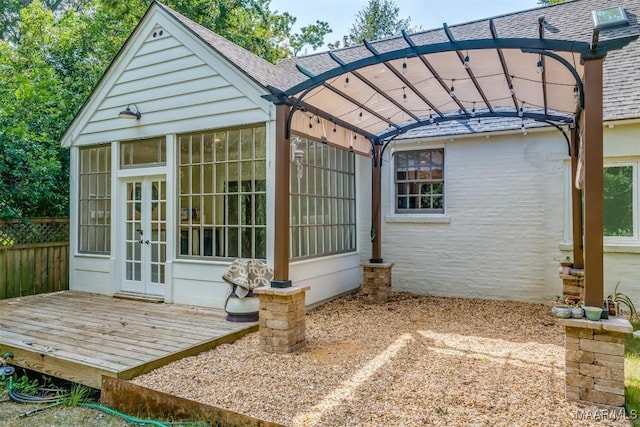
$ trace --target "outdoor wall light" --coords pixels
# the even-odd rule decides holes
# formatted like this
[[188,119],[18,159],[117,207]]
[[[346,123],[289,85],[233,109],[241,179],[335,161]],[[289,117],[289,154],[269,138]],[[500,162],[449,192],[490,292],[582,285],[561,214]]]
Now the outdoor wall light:
[[[125,110],[121,111],[119,114],[119,118],[131,119],[135,119],[139,120],[141,117],[141,113],[138,108],[136,104],[128,104]],[[135,107],[135,112],[131,111],[131,106]]]

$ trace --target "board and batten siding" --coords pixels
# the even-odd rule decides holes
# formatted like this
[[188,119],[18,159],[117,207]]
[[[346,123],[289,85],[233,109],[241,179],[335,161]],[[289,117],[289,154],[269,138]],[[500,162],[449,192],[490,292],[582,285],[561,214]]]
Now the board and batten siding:
[[565,140],[558,132],[531,132],[525,136],[520,133],[500,136],[464,138],[430,142],[397,142],[395,150],[417,150],[431,147],[445,147],[445,215],[412,217],[394,214],[393,158],[383,164],[383,256],[386,262],[396,262],[393,271],[393,289],[444,296],[539,302],[552,298],[562,288],[554,258],[560,255],[559,245],[562,240],[563,196],[562,179],[567,147]]

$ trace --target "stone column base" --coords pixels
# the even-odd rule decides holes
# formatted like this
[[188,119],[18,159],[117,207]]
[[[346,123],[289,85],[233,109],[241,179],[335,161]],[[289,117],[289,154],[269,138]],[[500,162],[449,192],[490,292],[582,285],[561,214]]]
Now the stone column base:
[[560,274],[560,278],[562,279],[563,283],[563,297],[573,297],[583,301],[585,297],[584,292],[584,275],[564,274]]
[[305,296],[310,287],[294,287],[282,288],[264,287],[256,288],[252,291],[259,296],[259,322],[260,344],[261,350],[270,353],[289,353],[305,347]]
[[630,322],[621,316],[597,321],[591,321],[584,319],[558,319],[558,323],[565,327],[566,335],[565,349],[566,395],[567,399],[612,406],[623,407],[625,403],[624,368],[624,334],[634,332]]
[[391,274],[394,263],[367,263],[365,264],[361,264],[363,271],[363,276],[361,293],[364,295],[366,301],[370,303],[379,304],[386,303],[390,294],[392,281],[391,278]]

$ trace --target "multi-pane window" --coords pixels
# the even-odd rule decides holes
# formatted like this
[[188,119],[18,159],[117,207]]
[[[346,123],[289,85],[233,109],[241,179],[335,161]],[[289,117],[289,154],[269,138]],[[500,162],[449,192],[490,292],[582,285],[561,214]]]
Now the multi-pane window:
[[637,162],[632,162],[621,164],[604,166],[604,235],[608,237],[627,239],[637,237],[638,216],[636,191],[637,192],[638,185],[636,173]]
[[395,153],[395,213],[444,213],[444,148],[436,148],[417,151],[400,151]]
[[291,242],[290,246],[291,258],[296,259],[307,258],[352,251],[356,251],[355,173],[355,153],[303,138],[294,138],[295,150],[300,150],[304,153],[301,158],[291,163]]
[[111,187],[111,146],[96,146],[79,149],[79,213],[78,248],[79,252],[110,254]]
[[183,256],[236,258],[240,257],[266,259],[266,138],[264,125],[237,129],[229,129],[178,135],[179,242],[178,253]]

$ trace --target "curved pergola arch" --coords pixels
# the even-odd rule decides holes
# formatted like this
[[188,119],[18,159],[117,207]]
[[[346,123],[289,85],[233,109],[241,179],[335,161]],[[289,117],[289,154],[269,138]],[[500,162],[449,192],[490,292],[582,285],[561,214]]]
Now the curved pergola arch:
[[[290,132],[312,135],[313,123],[323,120],[333,125],[332,135],[316,134],[321,141],[349,148],[357,134],[369,140],[372,169],[372,263],[381,263],[381,156],[391,141],[417,128],[451,122],[463,122],[473,133],[478,132],[469,126],[472,120],[491,118],[531,120],[557,128],[567,141],[572,167],[572,181],[577,177],[579,150],[584,169],[584,190],[572,189],[573,246],[576,266],[585,268],[585,302],[593,305],[603,300],[602,217],[603,178],[602,167],[602,128],[603,60],[609,51],[620,49],[638,38],[638,34],[599,42],[598,29],[594,29],[591,42],[544,38],[544,19],[542,15],[538,20],[539,38],[499,38],[493,20],[488,21],[491,38],[456,40],[448,26],[443,25],[447,41],[421,42],[406,33],[394,39],[373,43],[366,41],[362,46],[296,59],[295,68],[304,78],[286,88],[268,87],[271,94],[264,97],[276,104],[276,204],[287,212],[289,207]],[[291,286],[288,276],[289,215],[280,215],[276,220],[274,234],[276,238],[273,281],[280,287]],[[588,144],[580,148],[578,126]],[[306,120],[292,120],[302,111]],[[331,141],[328,137],[342,136],[343,141]],[[347,131],[335,133],[337,125]],[[352,78],[355,88],[346,88]],[[409,102],[407,92],[416,95]],[[406,72],[410,65],[418,71]],[[341,80],[345,87],[337,87]]]

